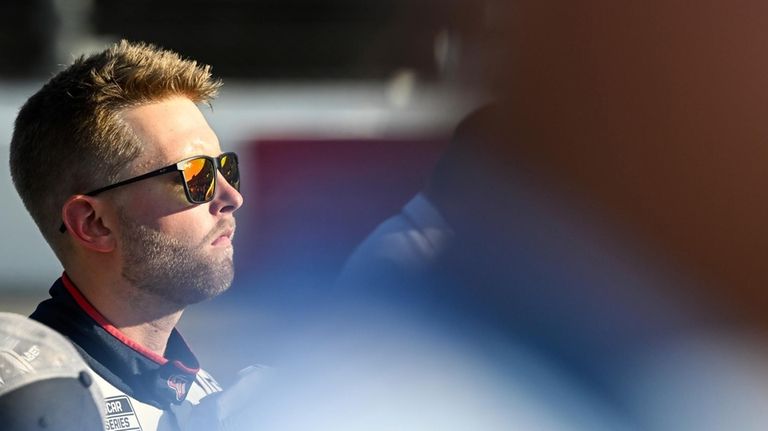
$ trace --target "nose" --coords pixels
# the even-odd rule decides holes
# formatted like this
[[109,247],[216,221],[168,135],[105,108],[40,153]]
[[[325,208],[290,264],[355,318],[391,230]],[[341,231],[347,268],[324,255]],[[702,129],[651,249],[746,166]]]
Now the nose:
[[217,169],[217,175],[216,194],[211,203],[210,209],[213,214],[222,213],[233,213],[243,205],[243,198],[239,191],[232,186]]

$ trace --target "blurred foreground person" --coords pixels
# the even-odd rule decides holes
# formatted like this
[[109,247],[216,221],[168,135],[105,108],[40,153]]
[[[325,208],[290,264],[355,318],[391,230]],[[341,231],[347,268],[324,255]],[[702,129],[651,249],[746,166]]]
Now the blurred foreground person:
[[17,117],[10,150],[10,166],[14,184],[32,218],[64,267],[64,274],[50,287],[51,298],[41,303],[30,317],[47,325],[69,338],[95,373],[95,379],[105,398],[107,429],[174,430],[184,426],[190,405],[221,388],[203,369],[175,327],[185,307],[225,292],[233,280],[232,239],[235,228],[234,213],[241,205],[237,156],[221,152],[218,140],[196,105],[213,99],[221,83],[211,78],[209,68],[150,45],[122,41],[95,55],[80,58],[55,76],[23,105]]
[[674,0],[619,6],[603,1],[568,2],[514,1],[509,13],[488,15],[505,31],[504,55],[497,55],[499,84],[490,91],[507,103],[477,113],[462,126],[471,142],[453,164],[443,159],[427,189],[372,234],[348,261],[341,280],[345,294],[364,302],[410,307],[413,314],[430,315],[438,321],[477,322],[501,335],[500,342],[532,348],[641,430],[765,430],[768,418],[760,401],[768,394],[766,256],[768,245],[766,170],[766,123],[761,109],[768,97],[765,78],[768,66],[757,30],[764,27],[768,5],[749,0],[736,9],[724,1],[697,8]]
[[22,316],[10,313],[0,313],[0,423],[4,431],[30,431],[52,429],[64,431],[98,431],[104,428],[104,402],[100,392],[93,380],[93,374],[71,343],[62,336],[44,325]]
[[[689,331],[696,313],[692,306],[683,306],[672,286],[686,281],[637,249],[594,211],[572,199],[514,158],[511,149],[517,144],[507,104],[490,104],[469,115],[457,128],[452,141],[423,192],[414,197],[399,214],[382,223],[352,254],[339,278],[340,295],[355,306],[396,309],[421,317],[457,340],[460,333],[467,339],[466,348],[491,354],[500,344],[525,351],[575,388],[573,395],[592,402],[581,406],[586,409],[599,409],[621,419],[630,426],[642,427],[629,388],[638,358]],[[543,382],[534,393],[554,402],[563,396],[556,388]],[[526,373],[517,363],[497,361],[498,373]]]

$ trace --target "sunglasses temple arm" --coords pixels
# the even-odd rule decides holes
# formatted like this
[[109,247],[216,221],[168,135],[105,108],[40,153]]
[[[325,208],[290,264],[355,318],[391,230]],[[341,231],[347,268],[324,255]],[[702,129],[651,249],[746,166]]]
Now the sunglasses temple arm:
[[[162,175],[172,171],[178,171],[177,164],[167,166],[151,172],[132,178],[104,187],[85,193],[86,196],[94,196],[100,193],[122,186],[156,176]],[[58,230],[62,233],[66,232],[66,227],[64,223],[62,223]]]
[[156,176],[162,175],[169,172],[174,171],[178,171],[177,165],[176,164],[167,166],[151,172],[135,177],[104,187],[85,193],[86,196],[94,196],[100,193],[122,186],[126,185],[149,178]]

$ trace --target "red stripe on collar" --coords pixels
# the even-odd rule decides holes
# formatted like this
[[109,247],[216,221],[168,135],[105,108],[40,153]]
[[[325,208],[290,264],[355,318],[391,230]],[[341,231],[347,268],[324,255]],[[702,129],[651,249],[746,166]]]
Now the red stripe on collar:
[[[118,340],[127,346],[144,356],[161,365],[165,365],[168,361],[166,358],[152,351],[131,339],[107,320],[85,297],[74,284],[65,272],[62,276],[63,285],[79,306],[95,321],[106,331]],[[174,361],[173,365],[183,371],[191,374],[195,374],[200,370],[195,368],[189,368],[179,361]]]

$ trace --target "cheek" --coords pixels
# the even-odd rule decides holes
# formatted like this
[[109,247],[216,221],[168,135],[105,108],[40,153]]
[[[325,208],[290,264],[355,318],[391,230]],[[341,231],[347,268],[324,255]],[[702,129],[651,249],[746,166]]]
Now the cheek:
[[207,205],[200,205],[192,207],[187,205],[185,210],[156,218],[157,229],[170,235],[176,238],[183,239],[195,244],[204,238],[214,226],[211,222],[209,212],[208,214]]
[[156,207],[152,198],[146,194],[142,193],[126,193],[115,200],[115,202],[118,212],[130,222],[138,224],[153,227],[152,221]]
[[166,230],[168,223],[163,219],[172,219],[177,215],[196,210],[198,208],[189,203],[185,196],[183,188],[180,184],[169,182],[153,187],[149,187],[139,190],[132,191],[124,196],[121,203],[127,214],[138,223],[162,231]]
[[121,196],[121,205],[127,217],[134,222],[156,231],[161,232],[187,243],[196,244],[204,238],[215,226],[215,219],[211,217],[209,204],[192,205],[186,199],[182,185],[173,181],[166,181],[131,190]]

